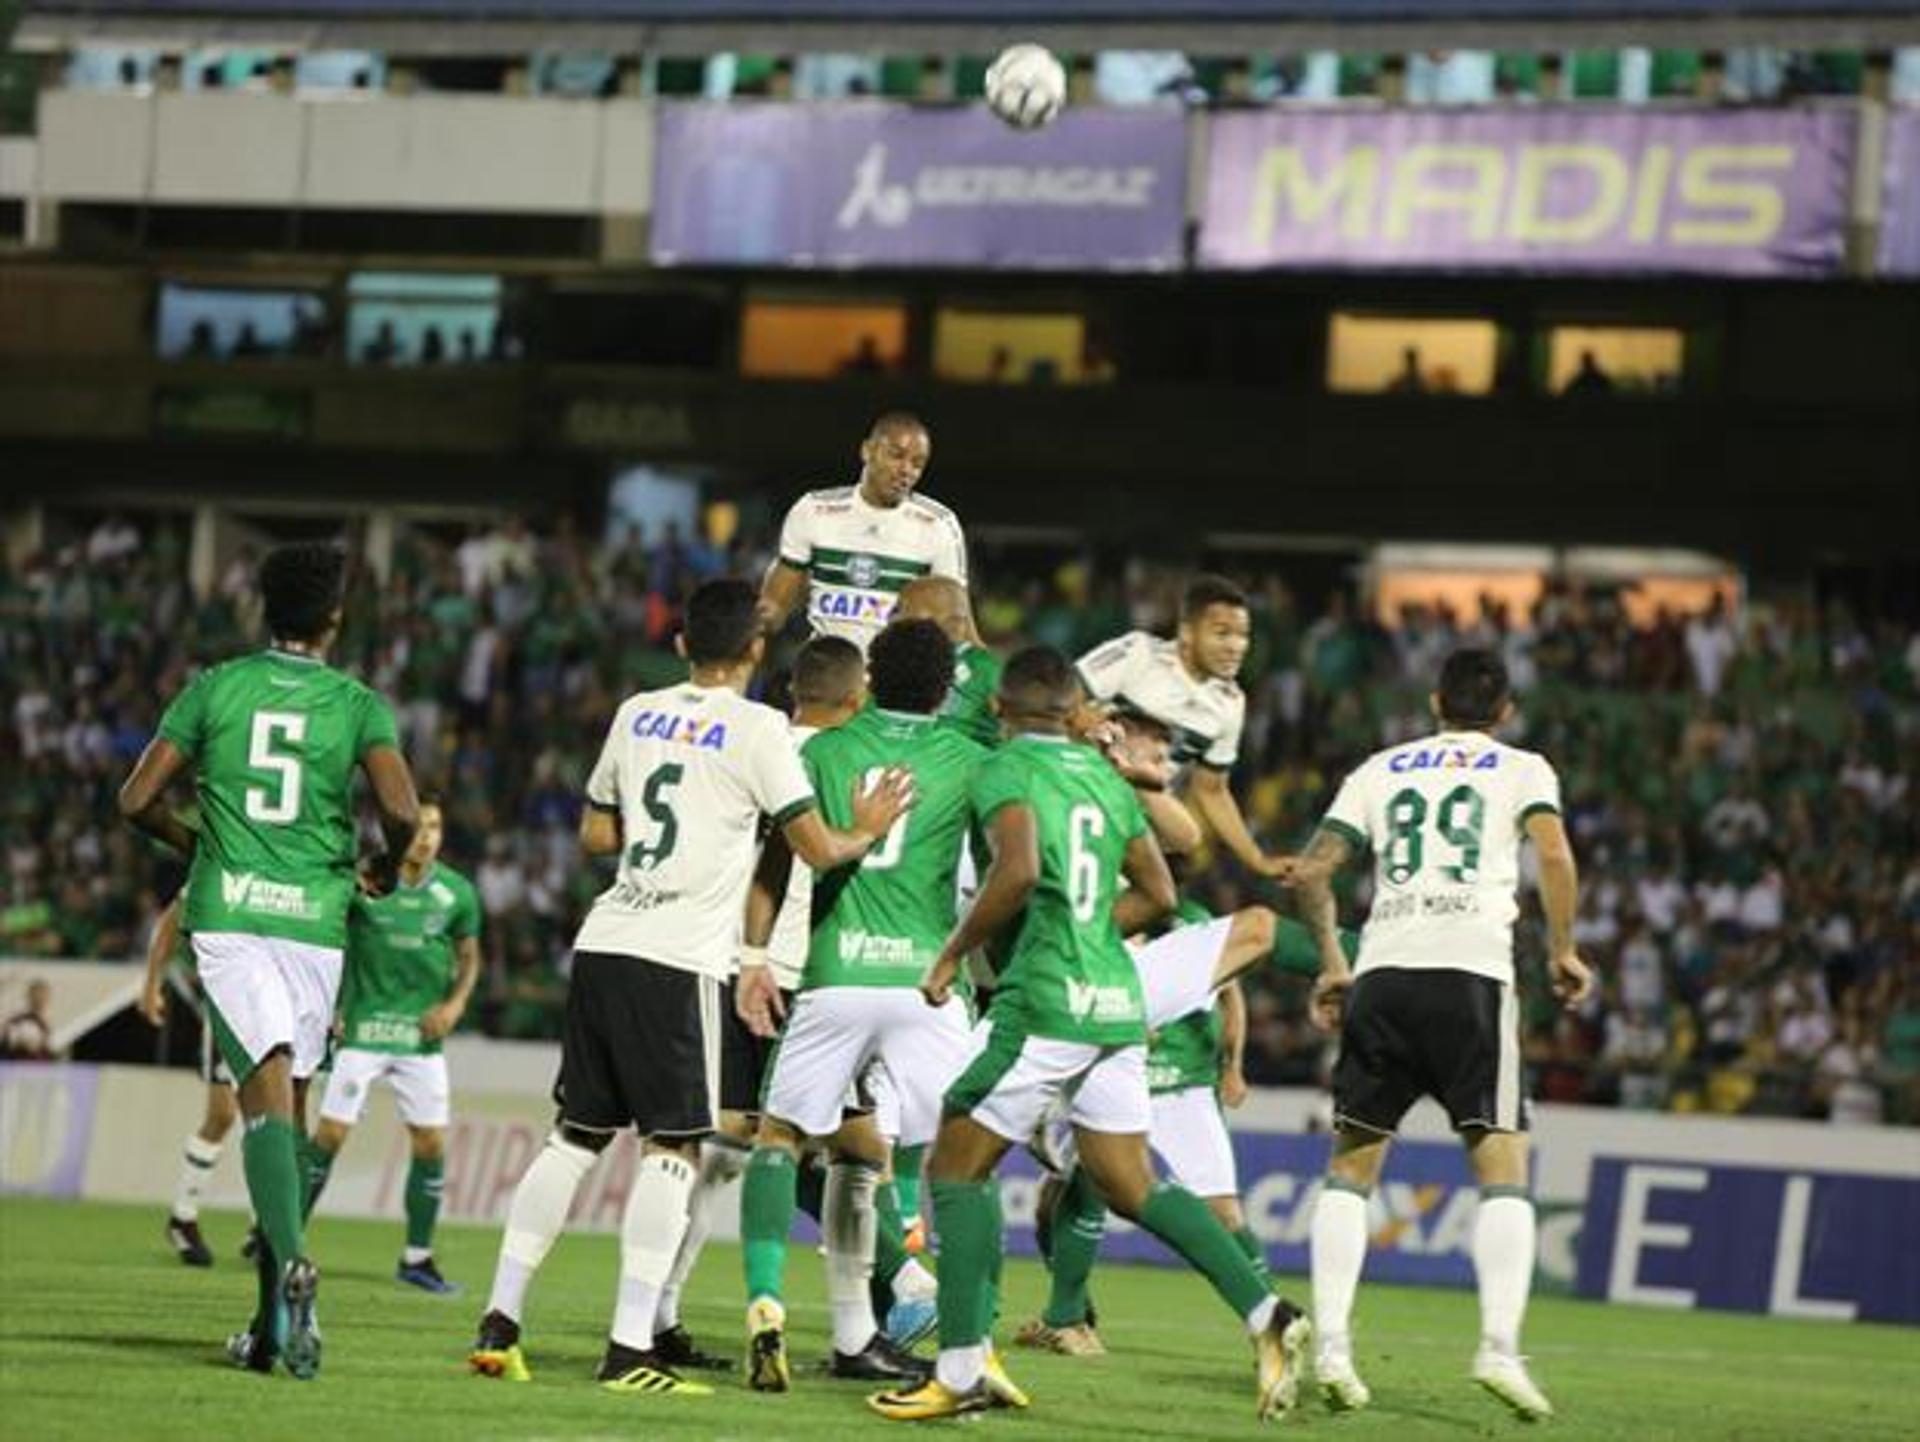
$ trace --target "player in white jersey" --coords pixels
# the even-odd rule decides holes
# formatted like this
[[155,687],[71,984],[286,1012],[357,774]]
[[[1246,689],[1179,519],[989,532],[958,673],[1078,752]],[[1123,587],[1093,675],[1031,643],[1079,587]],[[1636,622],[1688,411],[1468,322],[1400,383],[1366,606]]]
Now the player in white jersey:
[[[1536,1259],[1513,957],[1521,840],[1535,846],[1553,990],[1571,1008],[1587,997],[1593,982],[1572,941],[1578,876],[1561,815],[1558,777],[1544,757],[1506,745],[1491,735],[1514,714],[1505,666],[1494,651],[1464,648],[1447,658],[1431,703],[1441,731],[1376,753],[1349,774],[1294,872],[1301,904],[1327,967],[1314,993],[1316,1015],[1324,1024],[1344,1010],[1334,1084],[1336,1141],[1311,1227],[1312,1283],[1320,1347],[1317,1370],[1323,1397],[1337,1411],[1365,1406],[1370,1396],[1351,1359],[1351,1311],[1368,1239],[1368,1200],[1393,1135],[1408,1107],[1423,1093],[1440,1102],[1466,1146],[1481,1194],[1472,1247],[1479,1292],[1482,1332],[1472,1378],[1526,1419],[1546,1417],[1553,1410],[1524,1367],[1517,1345]],[[1376,887],[1351,980],[1338,968],[1332,876],[1345,861],[1372,850]]]
[[[680,1303],[684,1287],[711,1232],[721,1194],[740,1175],[753,1139],[764,1075],[776,1042],[756,1037],[737,1014],[734,999],[737,978],[729,981],[722,1001],[721,1120],[714,1136],[701,1145],[697,1178],[689,1204],[689,1225],[659,1298],[653,1352],[669,1367],[708,1370],[730,1370],[733,1359],[702,1352],[680,1321]],[[792,673],[793,713],[790,732],[796,747],[819,731],[841,725],[859,712],[866,700],[865,667],[858,648],[838,637],[814,637],[796,655]],[[784,900],[766,949],[752,958],[769,966],[784,1000],[798,988],[809,944],[813,871],[795,857]]]
[[1188,771],[1184,800],[1228,850],[1257,875],[1284,878],[1291,859],[1265,852],[1250,832],[1228,781],[1238,756],[1245,715],[1245,697],[1236,679],[1250,646],[1250,608],[1243,590],[1221,577],[1200,576],[1184,592],[1178,636],[1170,640],[1137,630],[1093,649],[1075,664],[1083,686],[1094,700],[1156,721],[1172,734],[1175,763]]
[[753,586],[726,578],[704,583],[689,599],[680,647],[692,670],[684,685],[632,696],[620,705],[588,784],[580,834],[583,852],[618,857],[615,882],[598,897],[575,938],[553,1133],[523,1177],[510,1206],[489,1306],[468,1361],[482,1375],[526,1380],[519,1325],[529,1282],[563,1227],[579,1185],[599,1153],[630,1124],[643,1142],[622,1222],[619,1300],[599,1378],[607,1389],[630,1394],[701,1393],[653,1353],[658,1299],[684,1235],[699,1143],[714,1130],[719,1104],[721,986],[735,966],[740,925],[764,816],[780,829],[797,857],[819,870],[857,862],[885,835],[910,802],[908,782],[896,771],[854,796],[849,828],[832,830],[823,821],[784,716],[742,695],[764,653]]
[[965,537],[954,512],[916,491],[931,456],[931,442],[925,425],[913,415],[896,412],[879,417],[860,448],[862,467],[857,485],[807,492],[790,509],[782,526],[778,555],[765,580],[759,603],[767,631],[776,633],[803,599],[811,632],[848,638],[863,650],[892,617],[900,590],[909,582],[924,575],[948,576],[966,585],[968,573]]

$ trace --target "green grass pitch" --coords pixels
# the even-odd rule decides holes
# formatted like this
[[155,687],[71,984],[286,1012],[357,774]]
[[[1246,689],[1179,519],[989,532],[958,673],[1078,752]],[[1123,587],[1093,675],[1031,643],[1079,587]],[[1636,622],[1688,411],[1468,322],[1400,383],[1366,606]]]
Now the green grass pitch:
[[[565,1236],[532,1293],[527,1345],[535,1381],[519,1386],[468,1377],[461,1362],[489,1280],[497,1232],[448,1227],[439,1247],[443,1269],[470,1289],[460,1298],[431,1298],[391,1282],[400,1226],[321,1217],[312,1241],[323,1275],[324,1372],[314,1384],[236,1373],[221,1357],[221,1338],[244,1321],[252,1298],[251,1270],[236,1257],[240,1219],[211,1213],[204,1224],[220,1260],[210,1273],[188,1271],[163,1249],[158,1208],[0,1200],[0,1436],[25,1442],[317,1442],[489,1442],[676,1437],[711,1439],[848,1439],[905,1430],[865,1413],[861,1386],[831,1382],[811,1367],[827,1345],[819,1258],[797,1247],[790,1262],[796,1391],[784,1397],[754,1396],[726,1378],[707,1400],[605,1396],[589,1382],[610,1314],[617,1258],[611,1236]],[[1363,1286],[1357,1360],[1376,1397],[1369,1413],[1333,1418],[1312,1402],[1279,1426],[1330,1442],[1533,1435],[1563,1438],[1914,1438],[1920,1385],[1920,1333],[1900,1329],[1611,1307],[1557,1298],[1536,1300],[1527,1333],[1535,1371],[1562,1414],[1537,1430],[1512,1419],[1463,1379],[1475,1331],[1474,1299],[1466,1292]],[[1038,1442],[1274,1435],[1253,1421],[1249,1348],[1201,1281],[1174,1270],[1111,1266],[1095,1276],[1109,1358],[1083,1362],[1007,1351],[1011,1372],[1034,1396],[1032,1411],[929,1426]],[[712,1246],[695,1278],[687,1321],[706,1344],[732,1348],[742,1324],[737,1250]],[[1038,1305],[1042,1278],[1033,1264],[1010,1264],[1004,1333]]]

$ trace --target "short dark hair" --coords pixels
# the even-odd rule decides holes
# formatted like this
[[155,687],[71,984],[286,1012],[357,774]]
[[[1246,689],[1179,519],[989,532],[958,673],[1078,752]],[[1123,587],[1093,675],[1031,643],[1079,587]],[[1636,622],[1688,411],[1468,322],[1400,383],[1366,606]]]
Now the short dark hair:
[[902,410],[892,410],[882,414],[873,421],[868,433],[868,438],[873,439],[893,432],[915,430],[929,434],[929,428],[916,414]]
[[1497,652],[1484,648],[1461,648],[1451,653],[1443,663],[1437,689],[1442,722],[1469,729],[1482,729],[1495,725],[1510,696],[1510,681],[1505,663]]
[[1024,715],[1068,714],[1079,701],[1080,683],[1072,664],[1062,652],[1048,646],[1031,646],[1016,653],[1005,663],[999,685],[999,693],[1004,711]]
[[924,715],[938,711],[951,688],[955,667],[954,645],[941,626],[930,619],[893,621],[871,641],[867,657],[870,688],[875,704],[887,710]]
[[1181,610],[1182,620],[1194,621],[1210,608],[1218,604],[1244,610],[1250,609],[1248,597],[1242,588],[1227,578],[1211,574],[1203,574],[1192,579],[1184,591]]
[[758,595],[754,586],[743,579],[724,577],[706,581],[696,588],[686,603],[682,629],[686,658],[692,664],[721,664],[739,661],[747,656],[761,629],[757,607]]
[[794,699],[803,705],[830,705],[843,703],[859,692],[865,663],[859,648],[844,637],[823,635],[813,637],[802,646],[795,657],[791,682]]
[[346,552],[335,543],[314,541],[283,545],[270,551],[260,565],[258,577],[267,628],[272,638],[311,643],[325,634],[342,604],[346,569]]

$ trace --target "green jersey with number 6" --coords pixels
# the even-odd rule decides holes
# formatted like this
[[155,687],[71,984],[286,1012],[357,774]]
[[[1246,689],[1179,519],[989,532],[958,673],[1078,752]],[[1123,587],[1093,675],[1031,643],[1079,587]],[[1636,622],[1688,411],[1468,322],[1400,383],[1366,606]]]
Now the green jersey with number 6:
[[814,886],[812,938],[801,988],[836,986],[916,987],[955,927],[956,875],[972,829],[971,780],[990,753],[934,718],[868,708],[838,728],[819,733],[806,743],[802,754],[827,822],[838,827],[850,825],[852,790],[856,782],[891,767],[906,767],[913,775],[914,804],[860,863],[818,876]]
[[418,884],[402,883],[384,897],[356,896],[351,910],[340,1005],[345,1047],[404,1055],[425,1055],[441,1052],[442,1042],[421,1035],[421,1015],[446,1000],[457,970],[457,942],[480,935],[480,908],[474,888],[463,876],[438,862]]
[[1360,849],[1373,848],[1376,890],[1361,938],[1356,976],[1378,968],[1452,969],[1513,983],[1512,927],[1518,914],[1519,847],[1529,815],[1560,810],[1560,786],[1553,768],[1542,756],[1506,745],[1481,731],[1443,732],[1376,752],[1348,776],[1320,825]]
[[345,943],[348,906],[356,891],[351,781],[360,758],[374,746],[398,746],[394,719],[388,703],[373,690],[313,657],[269,649],[203,671],[166,709],[157,733],[193,761],[198,788],[199,838],[190,872],[183,924],[188,933],[236,932],[271,936],[336,948]]
[[1032,1035],[1105,1046],[1145,1041],[1145,1010],[1137,967],[1114,922],[1113,906],[1122,882],[1126,849],[1148,826],[1135,793],[1098,751],[1062,737],[1022,734],[1003,745],[976,775],[972,801],[984,827],[1006,806],[1021,804],[1033,812],[1040,855],[1040,875],[1013,947],[1001,969],[991,1015]]

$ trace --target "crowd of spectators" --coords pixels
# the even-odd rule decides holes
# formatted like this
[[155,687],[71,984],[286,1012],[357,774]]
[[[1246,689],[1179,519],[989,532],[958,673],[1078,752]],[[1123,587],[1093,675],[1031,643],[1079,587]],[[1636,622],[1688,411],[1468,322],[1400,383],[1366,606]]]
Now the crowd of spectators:
[[[1584,877],[1577,940],[1605,983],[1578,1013],[1559,1012],[1546,991],[1538,912],[1527,890],[1519,939],[1528,1056],[1543,1100],[1920,1123],[1920,632],[1800,598],[1632,618],[1619,591],[1553,580],[1525,614],[1486,598],[1471,616],[1410,604],[1388,625],[1338,590],[1306,607],[1272,571],[1254,579],[1254,647],[1243,675],[1250,708],[1238,784],[1255,827],[1274,846],[1300,845],[1347,767],[1373,749],[1426,729],[1425,695],[1441,657],[1463,641],[1500,648],[1523,701],[1511,738],[1555,760]],[[458,537],[409,528],[396,544],[384,584],[360,574],[336,661],[389,694],[422,789],[444,799],[449,862],[474,876],[485,910],[486,975],[468,1024],[503,1037],[556,1035],[570,932],[604,877],[574,846],[579,792],[608,718],[622,694],[683,674],[670,649],[679,599],[694,581],[726,570],[752,574],[766,557],[751,541],[722,548],[670,528],[599,545],[564,522],[538,534],[517,521]],[[112,794],[170,698],[198,667],[244,649],[254,628],[253,554],[240,553],[202,597],[189,586],[185,529],[113,519],[0,575],[0,751],[8,769],[6,870],[0,881],[0,952],[47,957],[137,957],[160,896],[178,882],[177,869],[116,822]],[[1033,580],[982,583],[976,609],[990,644],[1040,640],[1075,653],[1133,626],[1169,630],[1178,578],[1140,566],[1115,575],[1069,558]],[[1325,1072],[1329,1048],[1306,1022],[1301,987],[1263,979],[1252,993],[1249,1075],[1258,1082],[1313,1082]],[[1198,884],[1221,907],[1269,893],[1223,864]],[[1346,904],[1350,921],[1365,913],[1366,879],[1356,873]]]

